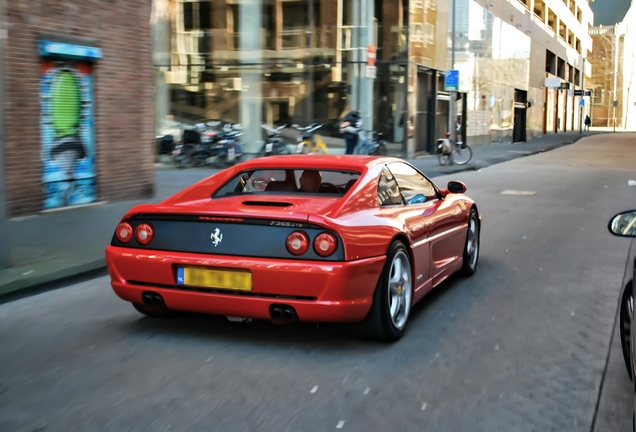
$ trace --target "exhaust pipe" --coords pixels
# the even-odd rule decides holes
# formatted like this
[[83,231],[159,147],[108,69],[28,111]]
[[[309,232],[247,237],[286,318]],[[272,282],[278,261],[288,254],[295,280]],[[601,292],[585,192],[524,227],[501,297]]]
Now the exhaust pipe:
[[278,320],[282,319],[282,310],[280,307],[276,306],[271,306],[270,309],[270,315],[273,320]]
[[273,322],[291,322],[298,321],[298,316],[295,310],[292,306],[276,304],[270,306],[270,316]]
[[160,294],[153,292],[146,292],[142,293],[142,300],[144,304],[154,305],[165,306],[165,302],[161,296]]

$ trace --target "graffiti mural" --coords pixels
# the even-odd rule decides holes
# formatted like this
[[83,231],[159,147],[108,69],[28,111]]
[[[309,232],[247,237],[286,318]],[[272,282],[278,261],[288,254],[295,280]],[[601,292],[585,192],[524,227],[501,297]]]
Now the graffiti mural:
[[52,208],[89,203],[95,201],[95,151],[93,95],[93,66],[90,62],[76,61],[50,61],[46,60],[42,62],[40,88],[41,112],[41,140],[43,172],[43,182],[45,190],[44,208]]

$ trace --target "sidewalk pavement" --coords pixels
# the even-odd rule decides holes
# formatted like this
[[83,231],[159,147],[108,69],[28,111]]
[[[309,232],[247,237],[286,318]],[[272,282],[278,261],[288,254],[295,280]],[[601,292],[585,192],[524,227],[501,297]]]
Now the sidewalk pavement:
[[[58,281],[62,279],[105,269],[104,252],[121,217],[132,206],[145,202],[158,202],[217,171],[204,168],[198,169],[178,170],[164,166],[156,171],[157,193],[153,199],[111,203],[105,202],[44,212],[31,216],[9,220],[11,260],[12,267],[0,270],[0,296]],[[580,136],[578,131],[543,136],[527,143],[482,145],[474,147],[472,160],[465,166],[439,166],[436,155],[408,160],[431,178],[468,170],[474,170],[520,157],[551,150],[571,143],[589,134],[612,132],[603,130],[593,130]]]

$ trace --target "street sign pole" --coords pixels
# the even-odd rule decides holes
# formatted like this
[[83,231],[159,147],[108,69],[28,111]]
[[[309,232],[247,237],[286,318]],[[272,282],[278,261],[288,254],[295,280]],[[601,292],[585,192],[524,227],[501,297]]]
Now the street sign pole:
[[9,262],[10,246],[9,242],[7,224],[6,199],[6,187],[5,164],[6,144],[4,122],[4,82],[5,76],[4,65],[4,61],[6,49],[7,29],[4,20],[6,5],[6,0],[0,0],[0,269],[9,267]]
[[579,115],[580,131],[580,135],[582,135],[583,127],[583,110],[585,93],[584,86],[585,63],[585,59],[583,59],[583,67],[581,71],[581,78],[580,82],[581,90],[580,116]]
[[[451,90],[449,93],[449,120],[448,118],[450,137],[453,143],[457,142],[456,130],[455,113],[455,102],[456,98],[455,91]],[[455,70],[455,41],[456,19],[456,0],[452,0],[452,35],[451,66],[451,70]]]

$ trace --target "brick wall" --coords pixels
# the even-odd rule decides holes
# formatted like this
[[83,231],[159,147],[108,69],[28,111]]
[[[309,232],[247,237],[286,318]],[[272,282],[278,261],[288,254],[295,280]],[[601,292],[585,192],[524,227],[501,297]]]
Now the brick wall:
[[96,62],[94,70],[96,178],[97,200],[122,200],[146,198],[154,195],[155,181],[153,163],[154,134],[153,127],[153,84],[152,45],[150,25],[151,0],[12,0],[7,2],[7,17],[8,36],[5,64],[5,101],[7,208],[9,217],[31,214],[42,210],[44,198],[42,178],[39,95],[40,63],[37,44],[42,34],[47,35],[72,38],[67,42],[80,44],[84,37],[90,45],[101,48],[103,57]]

